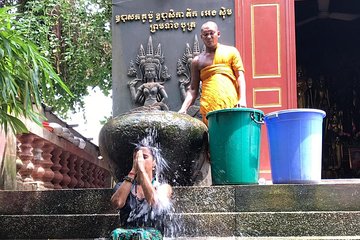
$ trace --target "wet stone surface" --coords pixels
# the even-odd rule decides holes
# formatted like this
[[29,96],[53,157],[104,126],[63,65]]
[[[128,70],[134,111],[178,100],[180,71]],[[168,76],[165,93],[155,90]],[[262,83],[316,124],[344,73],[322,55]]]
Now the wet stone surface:
[[167,161],[169,168],[164,171],[163,174],[169,183],[174,186],[190,186],[204,179],[206,174],[202,168],[207,161],[206,147],[208,143],[207,134],[207,128],[205,124],[199,120],[185,114],[180,114],[176,112],[166,111],[148,110],[150,111],[136,111],[122,114],[112,119],[105,124],[100,133],[99,142],[100,151],[105,160],[109,162],[115,179],[120,180],[130,171],[132,164],[132,154],[134,147],[134,143],[138,143],[142,139],[150,134],[149,132],[154,135],[155,141],[159,146],[163,158]]

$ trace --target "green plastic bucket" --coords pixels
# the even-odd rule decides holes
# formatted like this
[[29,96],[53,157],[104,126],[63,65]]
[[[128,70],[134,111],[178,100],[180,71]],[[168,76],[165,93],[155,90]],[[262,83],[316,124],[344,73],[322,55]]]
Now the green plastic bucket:
[[209,134],[209,141],[212,181],[213,185],[238,184],[257,184],[259,176],[260,148],[261,126],[263,122],[264,113],[260,110],[248,108],[232,108],[230,109],[224,109],[210,112],[207,114]]

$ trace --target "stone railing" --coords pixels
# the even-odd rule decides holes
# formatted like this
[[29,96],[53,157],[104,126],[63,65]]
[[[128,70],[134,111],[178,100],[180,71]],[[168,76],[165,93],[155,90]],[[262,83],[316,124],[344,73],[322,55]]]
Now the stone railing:
[[16,137],[16,166],[17,172],[16,176],[16,190],[34,190],[57,189],[92,188],[106,188],[111,187],[112,180],[108,164],[103,161],[99,155],[99,151],[97,146],[89,141],[86,142],[86,146],[82,148],[64,138],[60,137],[47,129],[32,123],[25,124],[29,128],[29,133],[18,135]]

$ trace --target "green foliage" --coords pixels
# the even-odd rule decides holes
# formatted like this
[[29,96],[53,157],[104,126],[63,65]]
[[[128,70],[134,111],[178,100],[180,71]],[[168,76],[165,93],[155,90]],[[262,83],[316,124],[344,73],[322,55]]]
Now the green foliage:
[[41,55],[36,46],[21,35],[16,29],[16,22],[13,14],[8,13],[12,9],[6,8],[0,8],[0,125],[6,131],[9,127],[16,133],[26,132],[27,130],[20,118],[25,117],[41,125],[41,116],[37,110],[41,105],[43,97],[46,96],[54,97],[56,95],[55,88],[62,89],[64,94],[70,95],[70,91],[61,80],[52,67],[46,58]]
[[62,88],[56,88],[54,97],[48,97],[44,100],[45,104],[52,106],[59,115],[65,118],[69,110],[79,110],[84,106],[83,97],[88,95],[87,87],[99,87],[105,95],[108,95],[111,89],[111,32],[110,28],[111,10],[112,5],[110,0],[29,0],[25,1],[20,1],[23,3],[18,16],[19,23],[17,29],[34,42],[40,47],[40,52],[50,59],[56,71],[77,98],[60,97],[66,94]]

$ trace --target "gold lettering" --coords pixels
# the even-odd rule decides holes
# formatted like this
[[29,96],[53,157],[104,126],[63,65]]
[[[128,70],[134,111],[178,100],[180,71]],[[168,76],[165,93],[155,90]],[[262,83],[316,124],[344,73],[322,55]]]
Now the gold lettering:
[[221,7],[219,11],[219,16],[223,18],[224,20],[226,17],[226,9],[223,7]]
[[115,23],[119,23],[121,20],[120,15],[116,15],[115,18]]
[[168,14],[169,18],[170,19],[176,18],[175,17],[175,13],[173,9],[170,9]]
[[160,21],[161,19],[161,13],[156,13],[155,17],[156,21]]
[[178,19],[179,18],[183,18],[184,17],[184,13],[182,12],[176,12],[176,17],[174,17]]
[[141,14],[142,21],[144,24],[147,20],[147,14]]
[[196,26],[196,22],[188,22],[187,25],[187,29],[190,33]]
[[167,19],[168,15],[168,14],[164,12],[162,13],[161,14],[162,20],[166,21],[165,20]]
[[[174,19],[193,18],[197,18],[198,16],[207,18],[212,17],[218,16],[224,20],[227,16],[231,16],[233,13],[233,9],[224,7],[220,7],[218,11],[214,9],[207,9],[199,11],[193,10],[187,7],[185,12],[177,11],[171,8],[168,12],[160,12],[154,13],[152,10],[147,13],[129,13],[127,14],[115,15],[115,23],[124,23],[132,21],[140,21],[143,23],[150,22],[149,28],[151,33],[155,33],[160,30],[176,30],[180,29],[184,32],[187,31],[192,32],[196,27],[196,22],[175,22]],[[159,23],[151,24],[156,21],[157,22],[162,21]]]
[[186,26],[187,26],[185,22],[181,22],[181,27],[183,32],[187,31],[186,30]]
[[121,21],[125,23],[127,19],[127,15],[121,15]]
[[221,7],[219,11],[219,16],[223,18],[224,20],[226,17],[227,16],[231,16],[232,14],[232,9],[228,9],[224,7]]
[[151,24],[153,17],[153,11],[150,11],[148,15],[148,20]]
[[187,8],[186,11],[186,18],[196,18],[197,16],[197,11],[192,11],[192,9],[191,8]]
[[211,15],[211,10],[205,10],[201,11],[201,17],[210,17]]
[[158,24],[154,23],[156,24],[150,24],[150,31],[151,33],[155,33],[158,29]]
[[129,14],[127,18],[129,19],[127,20],[134,20],[135,19],[135,15],[133,14]]
[[191,18],[191,8],[187,8],[186,11],[186,18]]

